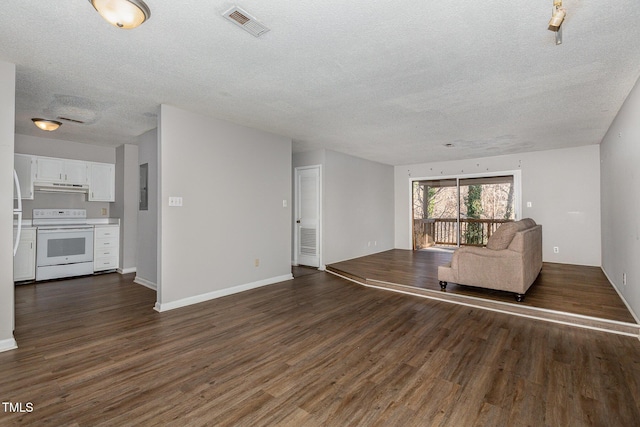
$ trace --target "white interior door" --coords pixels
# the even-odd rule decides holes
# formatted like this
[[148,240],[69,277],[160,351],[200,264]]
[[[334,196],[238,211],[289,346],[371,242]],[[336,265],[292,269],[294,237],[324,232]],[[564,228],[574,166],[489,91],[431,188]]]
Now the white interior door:
[[296,168],[295,172],[296,195],[295,208],[295,219],[296,257],[295,261],[297,264],[315,267],[320,267],[320,166],[312,166],[314,167]]

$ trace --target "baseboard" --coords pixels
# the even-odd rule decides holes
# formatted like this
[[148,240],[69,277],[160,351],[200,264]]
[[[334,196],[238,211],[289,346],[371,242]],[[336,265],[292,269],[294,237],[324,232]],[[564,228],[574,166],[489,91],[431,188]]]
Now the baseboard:
[[120,274],[124,274],[135,273],[136,271],[136,267],[131,267],[123,269],[119,268],[116,271]]
[[191,305],[226,296],[265,286],[293,279],[293,274],[287,274],[285,275],[279,276],[245,284],[219,290],[166,303],[162,303],[156,302],[154,309],[159,312],[162,312]]
[[11,350],[16,349],[18,348],[17,343],[14,338],[9,339],[1,340],[0,341],[0,352],[8,351]]
[[640,324],[640,319],[628,303],[625,298],[616,285],[611,279],[603,267],[600,267],[602,271],[607,279],[619,296],[629,311],[636,321],[636,322]]
[[143,278],[139,276],[134,277],[134,283],[136,283],[146,287],[155,291],[157,291],[157,285],[156,283]]

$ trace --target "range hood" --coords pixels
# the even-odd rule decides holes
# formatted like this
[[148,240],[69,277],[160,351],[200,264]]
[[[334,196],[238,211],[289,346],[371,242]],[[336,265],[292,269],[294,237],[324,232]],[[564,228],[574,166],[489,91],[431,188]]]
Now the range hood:
[[75,184],[58,183],[44,182],[34,182],[34,191],[39,192],[52,192],[75,193],[88,193],[89,189],[89,185]]

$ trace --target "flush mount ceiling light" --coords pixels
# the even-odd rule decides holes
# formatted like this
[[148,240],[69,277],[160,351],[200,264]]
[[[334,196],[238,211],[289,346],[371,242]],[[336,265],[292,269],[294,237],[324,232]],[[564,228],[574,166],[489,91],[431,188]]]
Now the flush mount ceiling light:
[[39,118],[32,118],[32,120],[36,126],[42,130],[47,131],[54,131],[58,129],[61,125],[62,123],[58,121]]
[[553,5],[552,13],[552,17],[549,22],[548,29],[555,32],[556,44],[558,45],[562,43],[562,30],[561,26],[565,18],[566,14],[566,10],[562,6],[562,0],[554,0]]
[[105,20],[116,27],[126,29],[131,29],[137,27],[150,18],[150,8],[141,0],[88,0],[92,5]]

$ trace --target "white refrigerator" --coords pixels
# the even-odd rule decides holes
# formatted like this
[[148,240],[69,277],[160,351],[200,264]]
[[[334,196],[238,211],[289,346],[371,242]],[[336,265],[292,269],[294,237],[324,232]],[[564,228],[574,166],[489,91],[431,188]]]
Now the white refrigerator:
[[13,213],[14,217],[17,216],[17,230],[16,239],[14,244],[13,255],[16,255],[20,240],[21,235],[22,223],[22,201],[20,185],[17,173],[14,169],[14,181],[16,192],[15,194],[17,199],[17,206],[14,205]]

